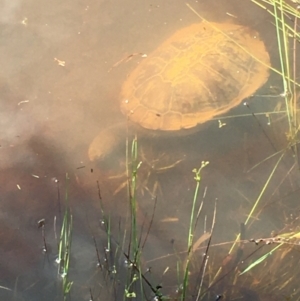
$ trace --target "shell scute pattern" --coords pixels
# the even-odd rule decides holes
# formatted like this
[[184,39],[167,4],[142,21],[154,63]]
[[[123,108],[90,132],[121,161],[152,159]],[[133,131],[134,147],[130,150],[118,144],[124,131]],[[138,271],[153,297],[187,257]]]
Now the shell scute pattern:
[[265,83],[268,78],[270,61],[269,56],[262,41],[258,38],[258,34],[243,26],[233,24],[201,23],[189,26],[178,31],[160,46],[142,62],[137,67],[129,76],[123,85],[122,92],[121,110],[129,119],[147,129],[166,131],[175,131],[192,128],[209,120],[218,115],[223,114],[239,104],[245,98],[249,96]]

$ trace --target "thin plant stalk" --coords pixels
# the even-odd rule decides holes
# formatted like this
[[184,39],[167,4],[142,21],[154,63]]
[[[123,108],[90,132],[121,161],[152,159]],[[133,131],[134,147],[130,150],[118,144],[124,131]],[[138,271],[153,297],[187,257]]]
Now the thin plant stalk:
[[68,281],[68,278],[70,263],[71,246],[72,240],[73,218],[70,209],[69,205],[68,186],[68,180],[69,182],[68,174],[66,174],[66,184],[65,207],[65,211],[61,231],[59,244],[58,249],[58,258],[57,260],[59,264],[58,267],[58,272],[62,279],[62,284],[63,300],[65,301],[70,292],[73,282]]
[[194,169],[193,171],[195,174],[194,178],[196,182],[196,185],[193,200],[190,219],[188,238],[187,248],[188,250],[187,258],[185,263],[185,267],[183,281],[181,299],[183,301],[185,300],[187,292],[189,275],[189,268],[190,262],[192,255],[193,240],[194,232],[193,233],[194,225],[194,220],[196,209],[196,205],[199,193],[201,177],[201,172],[203,168],[209,164],[209,162],[204,162],[204,160],[201,164],[201,166],[198,170]]
[[[130,178],[128,182],[129,199],[130,209],[130,217],[131,225],[130,238],[130,242],[128,246],[128,251],[127,255],[129,264],[135,266],[129,272],[129,282],[126,286],[124,295],[124,299],[129,298],[135,298],[136,294],[133,289],[135,283],[139,282],[140,286],[141,297],[143,294],[143,282],[137,280],[142,280],[143,276],[141,273],[140,264],[140,258],[141,252],[140,243],[138,237],[137,211],[138,210],[137,197],[137,182],[138,170],[143,162],[138,162],[138,148],[137,139],[136,136],[133,140],[131,148],[131,173],[129,173]],[[125,162],[129,162],[128,157]]]

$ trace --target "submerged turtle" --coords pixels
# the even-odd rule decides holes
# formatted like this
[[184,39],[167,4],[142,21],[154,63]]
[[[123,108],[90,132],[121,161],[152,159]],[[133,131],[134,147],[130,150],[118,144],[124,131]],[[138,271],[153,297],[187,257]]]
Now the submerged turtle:
[[[240,25],[203,22],[191,25],[178,31],[163,43],[150,55],[141,62],[129,76],[123,84],[121,95],[121,112],[139,129],[148,129],[142,133],[154,131],[159,134],[164,133],[175,133],[186,134],[199,129],[198,125],[202,124],[240,104],[242,100],[250,96],[267,81],[269,74],[270,59],[264,44],[258,37],[258,33],[246,27]],[[104,130],[94,139],[89,148],[89,160],[103,160],[106,155],[116,148],[121,138],[125,139],[126,123],[116,125]]]

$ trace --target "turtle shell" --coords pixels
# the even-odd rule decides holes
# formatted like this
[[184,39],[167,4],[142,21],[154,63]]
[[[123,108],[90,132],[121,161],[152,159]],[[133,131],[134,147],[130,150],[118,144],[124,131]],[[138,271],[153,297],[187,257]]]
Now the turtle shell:
[[228,111],[239,104],[244,99],[250,96],[267,81],[269,74],[270,59],[264,44],[259,38],[258,33],[244,26],[233,24],[222,24],[204,22],[191,25],[176,32],[138,65],[123,84],[121,95],[121,111],[132,121],[147,129],[166,131],[178,131],[192,128]]

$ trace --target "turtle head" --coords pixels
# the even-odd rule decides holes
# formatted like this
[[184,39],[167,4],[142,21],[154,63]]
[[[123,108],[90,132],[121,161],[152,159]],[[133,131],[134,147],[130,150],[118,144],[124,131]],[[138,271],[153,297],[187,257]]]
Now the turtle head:
[[100,132],[93,140],[89,147],[88,152],[88,156],[90,160],[98,165],[105,166],[112,166],[115,164],[116,158],[120,158],[125,152],[124,148],[122,145],[123,141],[125,147],[126,135],[126,124],[122,123],[121,124],[117,124],[102,130]]

